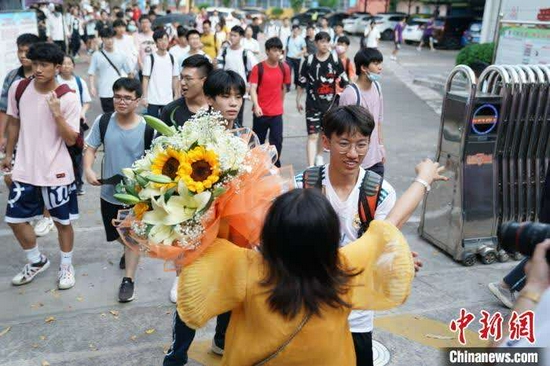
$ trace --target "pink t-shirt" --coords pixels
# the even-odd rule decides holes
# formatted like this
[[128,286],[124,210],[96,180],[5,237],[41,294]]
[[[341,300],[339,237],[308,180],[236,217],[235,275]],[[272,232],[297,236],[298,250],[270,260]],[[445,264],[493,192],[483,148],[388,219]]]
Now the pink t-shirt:
[[[374,165],[382,161],[385,153],[383,146],[379,144],[379,126],[383,120],[383,98],[381,88],[377,89],[373,83],[371,88],[366,91],[359,88],[361,98],[360,105],[368,109],[371,114],[373,115],[375,123],[375,127],[371,135],[368,152],[361,165],[365,169],[369,168]],[[341,94],[339,102],[339,106],[352,105],[357,105],[357,98],[355,90],[349,85]]]
[[[12,180],[41,187],[50,186],[61,186],[71,184],[75,179],[72,162],[65,143],[58,131],[57,125],[48,105],[46,98],[47,94],[42,94],[36,91],[34,79],[27,87],[21,97],[20,101],[21,111],[18,110],[15,98],[16,88],[20,81],[13,83],[9,90],[7,114],[20,120],[20,127],[16,158],[12,173]],[[78,95],[74,93],[67,93],[60,98],[61,111],[67,123],[72,127],[75,132],[79,132],[79,124],[81,107]]]

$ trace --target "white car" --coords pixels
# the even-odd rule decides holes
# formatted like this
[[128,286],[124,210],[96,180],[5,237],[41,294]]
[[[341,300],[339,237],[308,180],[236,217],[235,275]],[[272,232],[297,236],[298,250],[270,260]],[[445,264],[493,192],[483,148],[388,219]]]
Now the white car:
[[344,31],[349,34],[358,34],[358,33],[362,34],[364,30],[360,25],[368,20],[369,24],[372,16],[367,14],[359,15],[361,14],[354,14],[348,18],[343,20]]
[[211,16],[216,9],[218,12],[218,17],[222,17],[225,19],[226,25],[229,29],[236,25],[241,25],[241,23],[239,19],[235,16],[237,11],[237,10],[233,8],[219,7],[209,7],[205,10],[207,10],[208,16]]
[[362,32],[369,27],[372,20],[376,21],[376,26],[380,32],[382,40],[393,40],[394,36],[394,29],[398,22],[404,17],[406,17],[406,14],[396,13],[379,13],[373,17],[365,20],[361,21],[358,28],[362,30],[360,31]]
[[430,20],[426,18],[413,18],[408,21],[406,26],[402,34],[404,42],[409,43],[418,43],[421,41],[423,33],[423,29],[422,26]]

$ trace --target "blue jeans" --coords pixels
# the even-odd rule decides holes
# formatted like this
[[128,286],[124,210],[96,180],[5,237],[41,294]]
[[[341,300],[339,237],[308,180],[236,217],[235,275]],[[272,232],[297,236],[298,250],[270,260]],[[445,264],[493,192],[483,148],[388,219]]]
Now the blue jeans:
[[[173,326],[173,341],[169,350],[164,359],[163,366],[182,366],[188,362],[188,351],[195,335],[196,331],[188,327],[179,317],[177,312],[175,310]],[[230,318],[230,312],[218,315],[214,339],[215,344],[219,347],[223,349],[225,345],[225,335]]]

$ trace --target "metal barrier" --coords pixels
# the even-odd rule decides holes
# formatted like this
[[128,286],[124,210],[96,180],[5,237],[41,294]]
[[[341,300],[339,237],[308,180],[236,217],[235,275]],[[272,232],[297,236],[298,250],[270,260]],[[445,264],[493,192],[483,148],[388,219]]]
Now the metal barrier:
[[[478,254],[484,264],[508,260],[508,254],[497,247],[497,231],[500,223],[513,220],[517,221],[536,220],[538,216],[540,197],[550,156],[550,85],[550,68],[539,65],[493,65],[487,68],[476,81],[473,71],[468,66],[460,65],[453,69],[447,80],[442,112],[436,160],[447,169],[449,182],[436,183],[424,202],[419,230],[420,235],[467,266],[474,265]],[[452,91],[453,81],[458,74],[464,75],[468,83],[467,91]]]

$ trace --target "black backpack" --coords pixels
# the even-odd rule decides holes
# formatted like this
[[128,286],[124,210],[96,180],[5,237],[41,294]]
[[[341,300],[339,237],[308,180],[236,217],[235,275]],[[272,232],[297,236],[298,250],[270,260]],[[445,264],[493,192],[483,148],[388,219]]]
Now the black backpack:
[[[358,211],[361,224],[358,230],[358,238],[367,231],[371,221],[374,220],[376,208],[377,208],[383,180],[381,176],[367,169],[359,190]],[[325,172],[325,166],[314,166],[306,169],[303,173],[302,183],[304,189],[315,188],[322,190],[322,183]]]
[[[248,70],[248,51],[245,49],[243,49],[242,56],[245,72],[245,74],[248,81],[250,70]],[[226,60],[227,52],[227,47],[225,47],[222,52],[223,68],[225,69]]]
[[[155,60],[153,55],[152,53],[148,56],[150,56],[151,62],[151,76],[152,74],[153,68]],[[175,61],[173,55],[171,53],[167,53],[169,54],[172,66],[173,68]]]
[[[100,140],[103,145],[105,149],[104,141],[109,122],[112,116],[113,112],[109,112],[101,115],[99,122]],[[154,135],[155,130],[147,124],[144,131],[144,151],[150,149]]]

